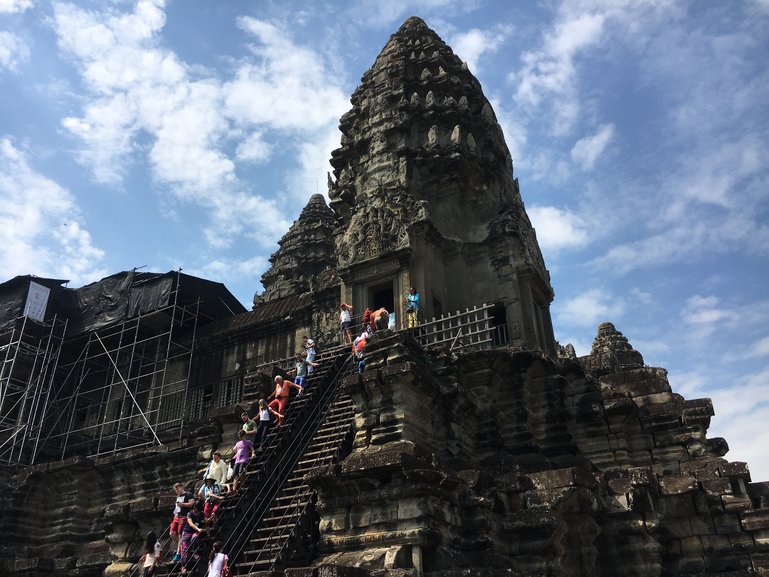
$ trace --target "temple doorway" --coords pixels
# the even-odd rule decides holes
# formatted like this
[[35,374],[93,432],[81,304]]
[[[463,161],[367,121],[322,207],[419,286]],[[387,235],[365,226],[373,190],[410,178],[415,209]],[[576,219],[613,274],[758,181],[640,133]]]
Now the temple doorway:
[[366,306],[374,310],[384,307],[390,312],[395,312],[395,302],[394,279],[388,279],[388,280],[371,285],[367,289],[367,301]]

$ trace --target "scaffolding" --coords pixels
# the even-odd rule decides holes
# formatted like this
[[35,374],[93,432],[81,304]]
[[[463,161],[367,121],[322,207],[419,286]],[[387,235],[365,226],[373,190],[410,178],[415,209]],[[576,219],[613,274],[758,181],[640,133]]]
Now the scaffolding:
[[88,332],[71,344],[71,349],[80,353],[59,365],[60,380],[56,393],[49,404],[47,433],[42,444],[47,460],[56,456],[63,459],[71,455],[97,456],[120,450],[164,443],[181,438],[184,423],[192,353],[200,308],[200,298],[195,303],[183,305],[178,302],[179,284],[177,279],[168,305],[106,327]]
[[[58,305],[68,314],[55,315],[46,322],[38,322],[26,315],[6,322],[0,338],[0,465],[30,464],[75,456],[98,456],[120,450],[167,443],[182,438],[185,423],[196,416],[188,408],[188,386],[198,325],[233,313],[226,300],[232,296],[211,288],[215,283],[183,275],[179,271],[163,274],[132,272],[110,277],[74,293],[64,293]],[[185,280],[185,292],[181,293],[182,275]]]
[[39,445],[44,429],[47,409],[54,383],[57,365],[67,327],[67,321],[55,315],[50,322],[39,322],[27,316],[16,317],[0,334],[0,432],[0,464],[11,465],[34,461],[33,456]]

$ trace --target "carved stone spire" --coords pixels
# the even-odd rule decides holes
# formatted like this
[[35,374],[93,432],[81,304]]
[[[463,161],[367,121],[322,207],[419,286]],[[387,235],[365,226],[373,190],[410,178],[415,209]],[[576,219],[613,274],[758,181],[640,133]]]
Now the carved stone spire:
[[596,337],[592,345],[590,366],[597,369],[614,371],[640,368],[644,366],[644,361],[641,353],[635,350],[624,335],[610,322],[604,322],[599,325]]
[[379,228],[375,223],[382,219],[390,224],[386,236],[394,238],[388,245],[391,249],[408,245],[406,228],[418,221],[430,220],[442,237],[468,242],[480,242],[494,234],[514,234],[521,239],[522,258],[541,276],[546,292],[552,292],[542,256],[512,173],[512,161],[500,127],[479,83],[466,66],[425,22],[412,16],[391,37],[352,95],[352,109],[340,119],[341,147],[332,153],[335,181],[330,182],[329,193],[332,208],[339,214],[338,227],[341,265],[368,259],[381,247],[353,247],[370,236],[362,230]]
[[291,295],[303,293],[312,289],[312,280],[325,269],[336,266],[334,252],[333,231],[334,213],[326,204],[324,197],[319,194],[314,194],[297,219],[278,243],[280,247],[269,259],[272,266],[262,275],[263,293],[254,295],[254,305]]

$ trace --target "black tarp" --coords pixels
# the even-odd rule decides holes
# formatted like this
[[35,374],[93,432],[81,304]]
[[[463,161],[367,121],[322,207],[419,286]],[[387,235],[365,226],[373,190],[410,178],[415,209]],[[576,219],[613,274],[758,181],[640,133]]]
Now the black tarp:
[[68,333],[71,335],[106,326],[126,317],[128,309],[128,304],[133,278],[133,272],[129,271],[110,276],[80,288],[68,291],[60,306],[59,312],[69,320]]
[[199,313],[209,320],[223,319],[246,310],[222,284],[177,272],[158,273],[123,271],[77,289],[61,287],[67,281],[34,277],[30,275],[17,277],[0,285],[0,328],[10,324],[15,319],[22,315],[30,280],[37,282],[51,289],[46,316],[47,321],[55,314],[68,318],[67,334],[72,336],[107,326],[123,320],[147,314],[173,304],[174,294],[178,282],[179,290],[175,301],[180,305],[189,305],[199,302]]

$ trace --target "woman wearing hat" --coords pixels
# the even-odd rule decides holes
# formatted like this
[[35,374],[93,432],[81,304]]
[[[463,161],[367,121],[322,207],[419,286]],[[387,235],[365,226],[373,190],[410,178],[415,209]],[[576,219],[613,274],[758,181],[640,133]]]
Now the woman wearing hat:
[[221,488],[214,477],[207,477],[204,482],[199,491],[199,493],[205,501],[203,510],[205,519],[209,519],[216,511],[224,497],[221,493]]

